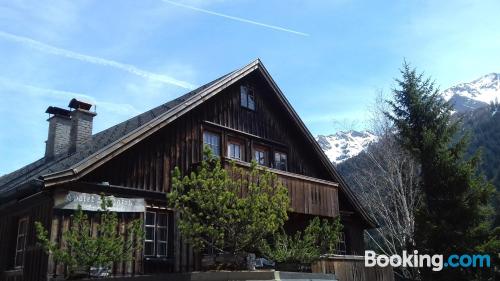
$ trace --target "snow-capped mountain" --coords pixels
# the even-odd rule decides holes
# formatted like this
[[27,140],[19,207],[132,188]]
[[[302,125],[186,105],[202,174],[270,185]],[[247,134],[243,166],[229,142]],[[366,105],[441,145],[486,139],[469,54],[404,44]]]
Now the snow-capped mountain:
[[316,139],[321,147],[325,153],[334,164],[340,163],[358,154],[369,146],[369,144],[377,140],[377,137],[369,131],[363,131],[361,132],[353,130],[347,131],[341,131],[331,135],[326,136],[324,135],[319,135]]
[[[471,82],[467,83],[462,83],[449,88],[442,92],[442,94],[446,100],[450,100],[454,106],[456,112],[470,112],[474,110],[487,105],[491,102],[496,100],[500,101],[500,73],[490,73]],[[368,131],[357,131],[352,130],[348,131],[343,131],[330,135],[318,135],[316,139],[325,153],[334,164],[338,164],[352,157],[357,155],[364,150],[373,142],[377,141],[377,137]]]
[[457,112],[464,112],[473,110],[484,106],[497,99],[500,101],[500,73],[490,73],[471,82],[467,83],[461,83],[446,90],[442,93],[445,99],[451,101],[454,107]]

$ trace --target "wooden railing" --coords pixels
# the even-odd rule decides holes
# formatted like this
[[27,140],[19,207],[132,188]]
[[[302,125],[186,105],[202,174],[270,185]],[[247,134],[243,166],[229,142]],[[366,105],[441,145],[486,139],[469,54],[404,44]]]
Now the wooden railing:
[[389,266],[385,267],[365,267],[364,262],[364,257],[360,256],[335,255],[331,257],[321,259],[312,265],[312,272],[317,273],[334,273],[339,281],[394,281],[394,275],[393,268]]
[[[302,214],[317,215],[328,217],[335,217],[339,215],[338,183],[315,178],[293,173],[270,168],[265,168],[277,175],[279,180],[287,187],[290,200],[290,206],[293,212]],[[249,163],[237,161],[239,162],[235,162],[238,166],[249,167]]]

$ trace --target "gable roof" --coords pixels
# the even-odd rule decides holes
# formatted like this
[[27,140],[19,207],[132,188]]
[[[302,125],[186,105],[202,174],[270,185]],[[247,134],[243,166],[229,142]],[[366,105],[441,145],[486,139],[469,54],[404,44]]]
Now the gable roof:
[[376,227],[370,217],[366,214],[355,196],[341,176],[336,170],[310,132],[292,107],[259,59],[258,59],[243,67],[229,73],[182,96],[94,135],[85,149],[70,155],[59,157],[51,161],[47,161],[43,158],[16,171],[0,178],[0,192],[14,188],[32,179],[43,179],[45,186],[50,186],[69,181],[75,180],[82,177],[91,171],[160,129],[192,109],[254,71],[259,71],[279,98],[298,127],[318,154],[321,161],[335,179],[339,181],[341,190],[345,193],[348,199],[354,206],[367,224],[371,227]]

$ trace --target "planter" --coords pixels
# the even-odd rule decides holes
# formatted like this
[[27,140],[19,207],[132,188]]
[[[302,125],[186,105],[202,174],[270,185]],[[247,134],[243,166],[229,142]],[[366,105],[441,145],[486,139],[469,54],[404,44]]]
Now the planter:
[[206,255],[202,257],[201,265],[203,269],[208,270],[215,270],[226,269],[235,270],[242,269],[246,268],[246,259],[243,257],[231,254],[222,253],[224,254],[210,255]]
[[98,278],[109,277],[111,273],[111,268],[106,266],[106,267],[101,266],[99,267],[92,267],[89,269],[85,267],[77,267],[73,269],[73,270],[67,278],[69,280],[75,280],[86,279],[91,278],[89,279]]
[[276,268],[276,269],[280,271],[295,272],[311,272],[311,264],[309,263],[297,263],[286,262],[282,263],[277,263]]
[[69,280],[75,280],[87,278],[89,277],[89,272],[87,268],[85,267],[77,267],[72,270],[67,278]]

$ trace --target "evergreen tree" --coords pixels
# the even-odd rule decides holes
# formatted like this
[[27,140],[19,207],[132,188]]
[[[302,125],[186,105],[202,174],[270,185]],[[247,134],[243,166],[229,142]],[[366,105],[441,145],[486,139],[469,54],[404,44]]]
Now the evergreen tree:
[[[393,90],[394,100],[390,101],[391,111],[386,115],[393,121],[398,133],[398,140],[417,160],[421,166],[420,184],[423,195],[423,202],[416,216],[416,247],[420,253],[435,254],[442,254],[446,257],[451,254],[475,253],[483,248],[489,238],[491,211],[489,204],[494,188],[477,171],[479,160],[478,154],[466,159],[464,154],[468,145],[467,135],[460,137],[457,141],[455,137],[460,125],[460,120],[456,121],[451,120],[452,106],[443,99],[432,81],[419,74],[405,62],[401,70],[402,80],[396,80],[397,88]],[[470,269],[454,269],[446,268],[440,272],[435,272],[427,268],[422,268],[422,280],[474,280],[479,273]]]
[[46,252],[52,255],[56,263],[63,263],[66,268],[66,277],[71,278],[77,277],[75,272],[80,270],[89,275],[92,267],[105,267],[110,269],[115,262],[131,261],[135,259],[135,253],[142,249],[144,234],[142,219],[136,219],[128,223],[125,227],[125,232],[127,236],[119,232],[119,220],[116,212],[109,211],[112,206],[112,200],[101,194],[101,205],[99,210],[95,214],[99,221],[96,228],[97,236],[92,233],[91,221],[88,215],[82,209],[79,204],[77,210],[71,217],[72,224],[70,228],[62,234],[62,239],[65,247],[62,247],[57,243],[51,240],[48,232],[40,222],[35,222],[36,233],[38,241]]
[[[205,147],[204,159],[198,169],[185,176],[181,175],[179,168],[175,168],[172,174],[172,191],[167,195],[169,206],[175,209],[179,215],[178,225],[183,237],[187,239],[196,250],[202,251],[208,248],[222,254],[228,254],[240,260],[248,253],[258,251],[259,247],[264,240],[280,229],[288,218],[287,212],[289,205],[288,190],[274,174],[253,162],[250,169],[242,169],[233,164],[229,169],[225,169],[219,158],[212,155],[209,148]],[[231,266],[243,266],[237,262]]]

